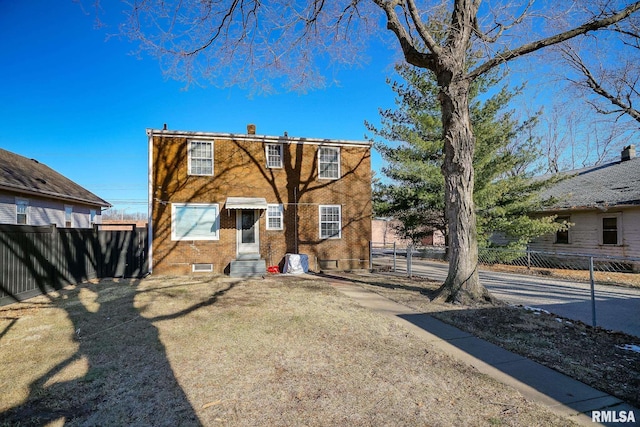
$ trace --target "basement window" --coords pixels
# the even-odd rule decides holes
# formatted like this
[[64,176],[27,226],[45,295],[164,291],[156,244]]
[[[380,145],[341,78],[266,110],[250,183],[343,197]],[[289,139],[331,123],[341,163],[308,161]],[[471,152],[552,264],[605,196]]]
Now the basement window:
[[194,263],[196,264],[192,264],[192,272],[213,272],[213,264],[211,263]]

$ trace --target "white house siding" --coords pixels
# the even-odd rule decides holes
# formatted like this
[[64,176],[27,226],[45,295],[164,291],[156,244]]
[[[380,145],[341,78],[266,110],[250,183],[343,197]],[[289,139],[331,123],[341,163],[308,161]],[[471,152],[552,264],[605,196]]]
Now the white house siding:
[[53,224],[59,227],[64,227],[64,203],[39,199],[29,199],[30,206],[29,207],[29,225],[40,226],[47,226]]
[[[93,208],[96,211],[95,223],[101,223],[101,207],[91,207],[84,205],[75,205],[72,203],[65,203],[61,201],[32,197],[34,196],[16,196],[29,201],[28,213],[28,225],[39,226],[47,226],[54,224],[58,227],[65,227],[65,206],[73,206],[73,210],[72,219],[74,228],[91,228],[90,217],[90,212]],[[9,224],[16,224],[16,208],[15,203],[16,195],[12,194],[0,194],[0,223]]]
[[16,216],[15,197],[0,193],[0,224],[16,224]]
[[[570,216],[569,222],[574,224],[569,230],[569,244],[555,243],[555,234],[549,234],[541,237],[530,243],[529,249],[539,251],[555,253],[573,253],[605,256],[640,258],[640,206],[630,208],[610,209],[605,212],[600,210],[564,212],[558,212],[559,216]],[[602,215],[621,213],[622,233],[622,245],[601,245],[602,221]]]
[[[92,226],[90,222],[90,208],[86,206],[73,205],[73,224],[74,228],[91,228]],[[98,215],[100,212],[99,207],[96,211],[96,222],[99,223],[98,219]]]

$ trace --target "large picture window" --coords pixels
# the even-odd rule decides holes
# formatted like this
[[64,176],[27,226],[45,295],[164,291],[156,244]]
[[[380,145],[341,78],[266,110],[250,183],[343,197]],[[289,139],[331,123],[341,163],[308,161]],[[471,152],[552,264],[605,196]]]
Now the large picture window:
[[283,204],[269,204],[267,207],[267,227],[266,225],[267,230],[283,230]]
[[340,176],[340,150],[336,147],[320,147],[318,152],[319,178],[326,179],[338,179]]
[[213,175],[213,142],[191,141],[189,142],[188,163],[189,175],[202,175],[209,176]]
[[341,205],[320,205],[319,209],[320,223],[320,239],[337,239],[341,238]]
[[171,226],[172,236],[172,240],[219,240],[219,208],[218,204],[204,204],[194,203],[190,204],[172,203],[172,221]]

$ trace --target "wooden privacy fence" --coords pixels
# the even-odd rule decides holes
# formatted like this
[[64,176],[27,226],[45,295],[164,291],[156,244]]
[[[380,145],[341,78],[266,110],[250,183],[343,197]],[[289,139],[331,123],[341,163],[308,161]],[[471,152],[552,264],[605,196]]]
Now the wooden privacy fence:
[[130,230],[101,230],[98,225],[91,229],[58,228],[54,225],[42,227],[15,225],[0,225],[0,305],[31,297],[43,292],[91,279],[111,277],[142,277],[148,273],[147,255],[148,251],[147,229],[130,226]]

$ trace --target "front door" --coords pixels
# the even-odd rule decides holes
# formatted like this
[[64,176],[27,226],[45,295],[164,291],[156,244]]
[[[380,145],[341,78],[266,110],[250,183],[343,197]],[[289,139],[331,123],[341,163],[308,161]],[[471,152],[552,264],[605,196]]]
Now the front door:
[[259,253],[259,223],[258,225],[259,214],[259,210],[241,209],[236,211],[237,225],[237,250],[238,254]]

